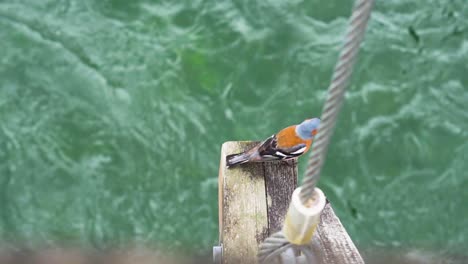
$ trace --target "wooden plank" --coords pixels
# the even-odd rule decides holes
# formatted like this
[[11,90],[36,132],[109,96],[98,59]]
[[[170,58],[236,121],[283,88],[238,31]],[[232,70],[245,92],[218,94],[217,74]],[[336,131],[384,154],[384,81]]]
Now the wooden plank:
[[[258,142],[227,142],[222,145],[219,175],[219,226],[220,242],[223,247],[223,263],[256,263],[259,245],[269,235],[281,229],[290,201],[292,193],[297,186],[297,163],[275,162],[245,164],[230,169],[226,169],[225,162],[226,156],[240,152],[247,149]],[[313,238],[314,250],[320,263],[344,263],[364,263],[359,253],[328,202],[322,214],[321,221]]]
[[267,236],[268,224],[264,172],[262,163],[252,164],[248,164],[228,169],[225,165],[226,156],[240,152],[254,144],[247,142],[227,142],[222,145],[219,180],[220,186],[219,208],[220,208],[219,218],[220,238],[223,248],[223,263],[256,263],[258,250],[258,246]]
[[320,263],[335,264],[365,264],[360,254],[343,226],[333,210],[330,203],[327,203],[321,215],[321,220],[315,233],[313,239],[314,250]]
[[292,160],[289,162],[269,162],[264,164],[265,177],[266,181],[267,206],[268,214],[268,233],[269,235],[278,231],[282,228],[285,217],[290,203],[291,197],[297,185],[297,160]]

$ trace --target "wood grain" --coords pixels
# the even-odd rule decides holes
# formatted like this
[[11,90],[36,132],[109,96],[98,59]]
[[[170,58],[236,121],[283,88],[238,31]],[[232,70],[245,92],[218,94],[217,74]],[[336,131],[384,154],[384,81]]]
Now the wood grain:
[[264,168],[267,200],[268,220],[268,228],[269,234],[275,233],[281,229],[290,203],[291,197],[297,185],[297,160],[292,160],[288,162],[272,162],[264,163]]
[[226,168],[225,161],[227,155],[238,153],[251,146],[253,143],[245,142],[227,142],[222,145],[219,180],[220,182],[220,216],[219,220],[220,236],[220,240],[223,246],[223,263],[256,263],[257,258],[258,246],[268,235],[268,222],[264,173],[263,165],[261,163],[253,164],[246,164],[232,168]]
[[314,251],[320,261],[319,263],[334,264],[365,264],[359,252],[352,241],[339,219],[335,214],[330,203],[327,203],[321,215],[321,220],[315,233],[313,239]]

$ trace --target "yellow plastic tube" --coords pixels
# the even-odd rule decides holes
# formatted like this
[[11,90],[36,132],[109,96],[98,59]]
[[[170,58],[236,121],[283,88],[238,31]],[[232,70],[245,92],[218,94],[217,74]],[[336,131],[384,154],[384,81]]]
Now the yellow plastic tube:
[[310,242],[317,226],[320,220],[320,215],[326,203],[326,198],[324,194],[320,189],[316,188],[315,189],[312,199],[308,200],[305,206],[301,201],[300,196],[301,187],[298,187],[293,193],[290,205],[285,220],[283,227],[283,234],[290,243],[298,245],[303,245]]

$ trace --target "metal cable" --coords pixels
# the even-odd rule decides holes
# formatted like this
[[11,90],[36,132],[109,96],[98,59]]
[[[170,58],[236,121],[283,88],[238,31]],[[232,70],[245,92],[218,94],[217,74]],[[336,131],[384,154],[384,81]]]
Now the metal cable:
[[285,250],[285,246],[287,246],[286,248],[292,247],[293,245],[289,243],[289,242],[284,236],[282,232],[281,231],[274,234],[269,237],[261,244],[258,255],[259,259],[259,263],[269,263],[270,260],[279,256]]
[[360,45],[364,35],[373,4],[373,0],[357,0],[355,3],[343,46],[333,74],[332,81],[328,90],[328,96],[323,108],[320,125],[312,147],[312,153],[308,162],[306,174],[303,180],[301,194],[301,201],[304,203],[312,197],[316,184],[319,179],[321,170],[327,151],[330,139],[333,133],[339,111],[343,101],[343,97],[348,83],[351,76]]
[[[328,96],[323,108],[320,126],[312,147],[313,151],[308,163],[306,174],[303,181],[300,196],[303,203],[307,202],[313,195],[327,151],[330,139],[333,133],[339,111],[343,101],[343,97],[352,72],[361,42],[362,41],[373,4],[373,0],[356,0],[349,23],[343,47],[333,74],[332,81],[328,90]],[[286,239],[282,232],[278,232],[267,238],[261,245],[259,252],[259,259],[260,263],[269,263],[272,259],[276,258],[287,249],[292,248],[302,251],[309,260],[314,255],[308,250],[312,250],[312,242],[308,245],[293,245]]]

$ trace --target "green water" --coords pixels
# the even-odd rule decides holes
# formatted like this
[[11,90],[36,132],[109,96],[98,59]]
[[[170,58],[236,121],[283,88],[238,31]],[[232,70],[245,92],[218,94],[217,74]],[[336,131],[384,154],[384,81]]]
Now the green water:
[[[100,247],[136,243],[209,252],[217,240],[217,176],[221,143],[230,140],[259,140],[286,126],[320,114],[325,94],[338,53],[352,2],[335,0],[202,1],[44,0],[39,1],[1,0],[0,8],[0,242],[31,245],[59,245],[65,242]],[[372,18],[319,185],[325,192],[351,236],[360,247],[429,248],[457,251],[468,248],[468,13],[467,1],[377,0]],[[306,159],[300,158],[302,172]]]

